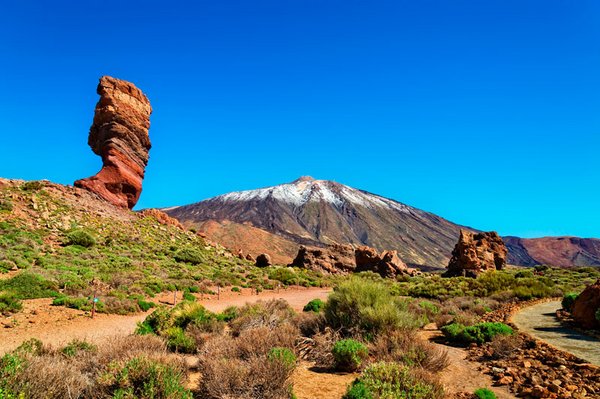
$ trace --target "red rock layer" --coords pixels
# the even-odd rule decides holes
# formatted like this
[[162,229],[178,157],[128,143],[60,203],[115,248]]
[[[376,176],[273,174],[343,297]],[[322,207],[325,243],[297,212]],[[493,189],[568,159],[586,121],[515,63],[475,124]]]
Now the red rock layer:
[[131,83],[103,75],[96,91],[101,96],[96,106],[94,120],[89,133],[88,143],[94,152],[102,157],[103,167],[95,176],[76,181],[75,186],[86,189],[95,193],[104,199],[120,207],[133,208],[137,202],[141,193],[145,168],[148,162],[151,145],[148,133],[152,109],[146,96],[135,86]]
[[600,328],[600,320],[596,317],[596,313],[600,310],[600,278],[595,283],[587,287],[578,297],[573,304],[572,315],[574,320],[584,328]]

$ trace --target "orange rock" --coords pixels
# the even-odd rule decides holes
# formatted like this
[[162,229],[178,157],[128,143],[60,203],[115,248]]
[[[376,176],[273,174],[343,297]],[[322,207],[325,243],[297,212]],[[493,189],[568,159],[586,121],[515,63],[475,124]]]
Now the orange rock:
[[131,83],[103,75],[96,91],[101,96],[96,106],[94,120],[89,133],[88,143],[94,152],[102,157],[103,165],[102,169],[94,176],[76,181],[74,186],[86,189],[117,206],[131,209],[135,206],[141,193],[145,169],[149,158],[149,152],[151,145],[148,133],[152,109],[146,96],[135,86]]
[[492,270],[499,270],[504,268],[506,264],[507,249],[501,237],[495,232],[489,232],[475,233],[461,229],[459,240],[452,253],[452,257],[448,265],[448,269],[444,276],[449,277],[458,276],[475,277],[483,271]]

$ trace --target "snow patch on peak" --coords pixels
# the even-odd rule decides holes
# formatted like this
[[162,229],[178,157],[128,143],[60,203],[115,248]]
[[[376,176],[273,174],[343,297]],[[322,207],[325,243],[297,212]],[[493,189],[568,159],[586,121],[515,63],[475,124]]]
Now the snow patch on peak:
[[389,208],[404,212],[409,212],[411,208],[405,205],[392,200],[349,187],[335,182],[323,180],[316,180],[306,176],[298,179],[291,183],[266,188],[229,193],[213,198],[213,200],[242,202],[256,200],[262,200],[269,198],[290,204],[296,207],[300,207],[308,202],[325,202],[340,208],[347,203],[368,208],[376,208],[380,207]]

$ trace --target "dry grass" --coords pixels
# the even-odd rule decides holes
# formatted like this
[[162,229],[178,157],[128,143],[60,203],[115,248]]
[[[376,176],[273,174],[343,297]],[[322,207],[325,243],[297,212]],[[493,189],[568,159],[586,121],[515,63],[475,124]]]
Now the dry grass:
[[200,393],[203,398],[233,398],[277,399],[289,397],[292,387],[290,378],[294,368],[276,359],[269,359],[268,354],[271,349],[277,347],[293,348],[298,335],[298,329],[290,324],[284,324],[279,327],[271,328],[266,326],[241,331],[239,336],[235,337],[225,335],[216,337],[206,342],[199,355],[199,371],[202,375]]
[[394,331],[387,334],[383,334],[377,337],[370,348],[370,353],[377,361],[398,362],[411,366],[419,367],[433,373],[441,371],[447,367],[450,362],[446,351],[428,342],[421,339],[413,331]]
[[238,310],[238,316],[229,323],[231,331],[235,336],[239,335],[242,331],[256,328],[265,327],[271,329],[275,328],[284,323],[290,322],[294,317],[295,313],[286,301],[282,299],[274,299],[265,302],[261,301],[251,304],[247,304]]
[[491,350],[491,359],[504,359],[508,358],[520,347],[521,343],[520,337],[516,334],[511,335],[496,335],[488,345]]
[[[16,393],[23,393],[25,398],[68,399],[87,398],[91,399],[110,398],[118,387],[106,382],[103,376],[113,374],[120,367],[137,359],[146,359],[146,365],[151,364],[162,370],[168,370],[172,374],[166,385],[184,384],[185,372],[181,359],[167,353],[164,342],[157,337],[147,336],[131,336],[110,340],[92,349],[79,350],[67,356],[62,348],[53,348],[45,346],[33,346],[26,350],[22,349],[8,355],[21,364],[16,373],[10,373],[10,369],[3,363],[2,374],[3,385]],[[145,375],[146,378],[159,378],[156,391],[160,391],[161,375],[155,376]],[[164,397],[156,394],[155,399]],[[184,396],[172,396],[179,398],[188,397]],[[142,372],[139,378],[145,378]],[[145,381],[138,381],[142,386]]]

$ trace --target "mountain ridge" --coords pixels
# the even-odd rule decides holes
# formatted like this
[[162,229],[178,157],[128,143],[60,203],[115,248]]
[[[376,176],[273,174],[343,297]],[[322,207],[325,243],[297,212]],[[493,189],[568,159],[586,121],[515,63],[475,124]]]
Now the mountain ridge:
[[[179,220],[185,225],[194,226],[211,238],[234,250],[241,250],[252,253],[254,247],[244,241],[256,241],[256,248],[275,255],[281,262],[293,258],[292,247],[300,245],[321,246],[338,243],[372,246],[380,250],[397,250],[403,260],[412,266],[437,269],[445,267],[458,237],[460,229],[479,231],[474,228],[460,225],[434,214],[388,198],[330,180],[318,180],[308,176],[303,176],[291,182],[257,189],[232,192],[216,196],[196,203],[161,209],[166,213]],[[594,238],[569,240],[564,237],[526,238],[507,236],[505,240],[509,249],[508,261],[512,264],[530,266],[545,263],[561,266],[600,266],[600,240]]]

